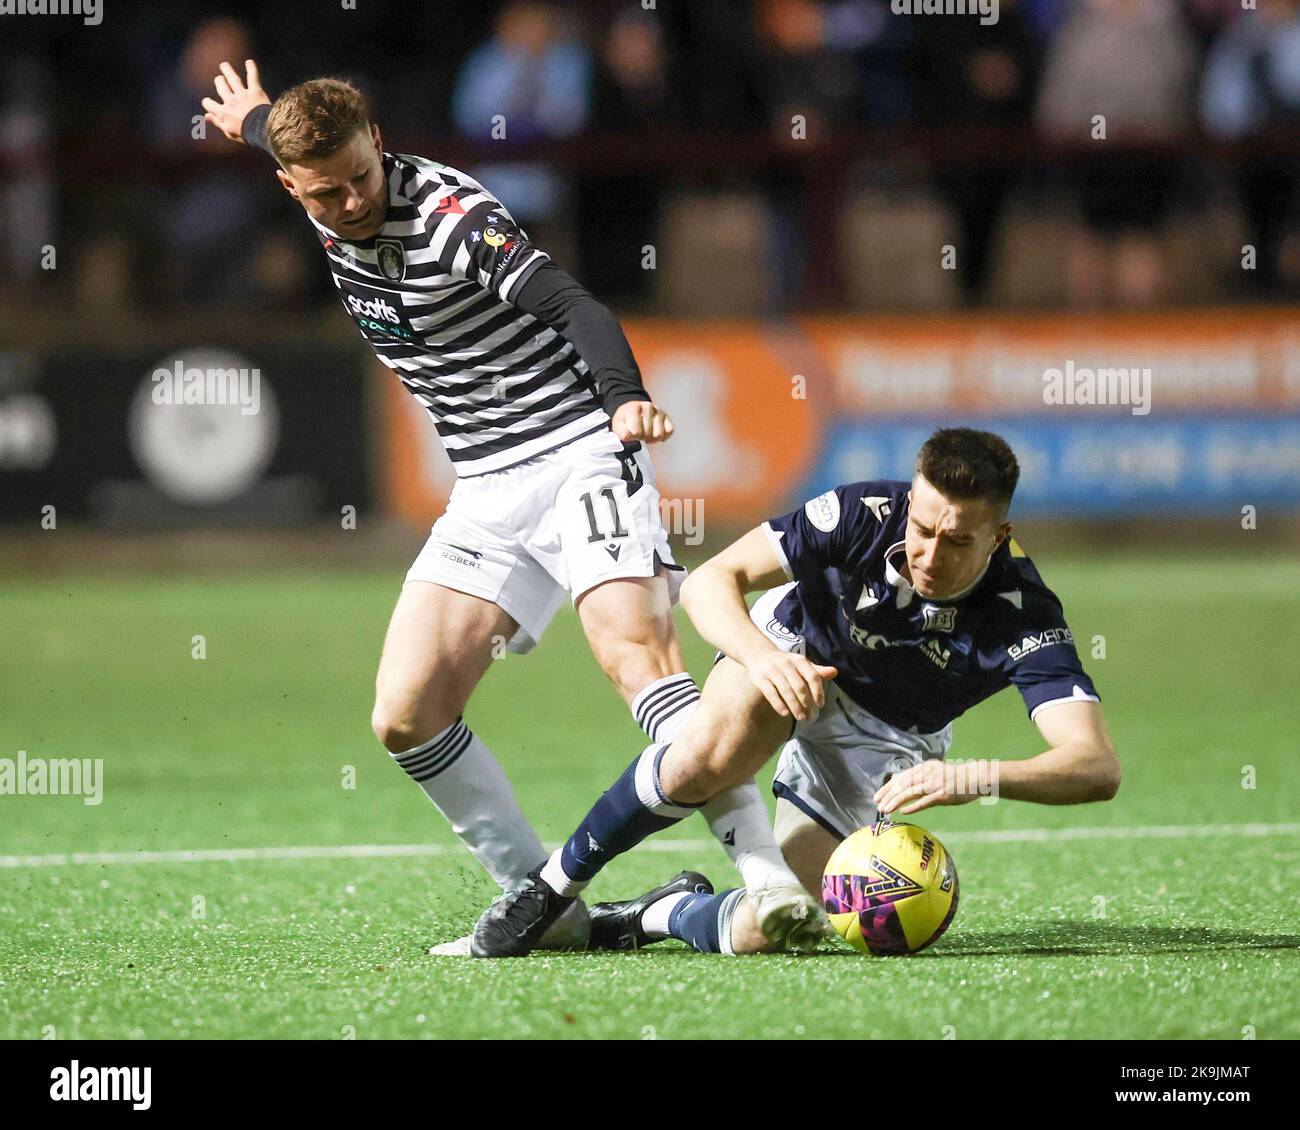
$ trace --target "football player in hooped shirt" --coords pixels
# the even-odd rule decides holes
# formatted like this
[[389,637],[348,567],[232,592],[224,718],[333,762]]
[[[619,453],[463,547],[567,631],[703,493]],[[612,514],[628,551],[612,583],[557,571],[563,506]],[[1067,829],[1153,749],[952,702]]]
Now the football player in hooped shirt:
[[[660,498],[646,445],[667,440],[675,425],[644,388],[632,351],[614,315],[532,243],[502,203],[471,175],[423,157],[386,151],[361,91],[341,79],[311,79],[270,98],[251,59],[242,76],[226,61],[214,81],[216,97],[202,100],[207,117],[229,140],[261,148],[277,161],[276,178],[302,207],[315,230],[344,307],[374,351],[427,411],[458,477],[447,505],[403,583],[383,645],[370,724],[396,765],[418,785],[503,890],[522,884],[544,850],[496,756],[463,716],[477,686],[500,652],[533,649],[565,598],[572,602],[594,655],[649,738],[671,742],[700,697],[680,654],[671,604],[685,571],[675,564],[659,515]],[[749,782],[703,813],[727,821],[727,852],[748,852],[731,812],[766,813],[757,786]],[[750,891],[761,924],[778,932],[804,895],[792,884]],[[584,949],[590,932],[586,908],[576,901],[541,944],[553,948]],[[434,947],[439,955],[463,955],[470,947],[468,935]]]
[[[841,486],[752,531],[701,567],[684,585],[683,604],[699,632],[722,652],[686,729],[670,744],[651,744],[592,808],[573,836],[534,872],[530,883],[487,911],[476,926],[471,952],[484,957],[520,955],[610,859],[754,774],[780,745],[774,843],[737,861],[746,883],[770,881],[772,868],[789,867],[806,892],[819,892],[823,869],[839,841],[884,813],[912,814],[932,805],[967,803],[996,783],[999,796],[1052,805],[1107,800],[1117,792],[1121,773],[1092,682],[1081,665],[1060,604],[1011,535],[1007,513],[1020,471],[1014,454],[1000,436],[968,429],[937,431],[921,448],[912,482],[861,482]],[[704,875],[687,871],[636,900],[593,906],[593,947],[628,949],[673,936],[707,952],[742,953],[776,948],[758,929],[744,887],[716,895]],[[945,765],[954,718],[1010,684],[1017,688],[1049,748],[1024,759]],[[818,901],[809,893],[802,929],[779,939],[787,945],[809,945],[825,928]],[[744,595],[767,589],[750,611]]]

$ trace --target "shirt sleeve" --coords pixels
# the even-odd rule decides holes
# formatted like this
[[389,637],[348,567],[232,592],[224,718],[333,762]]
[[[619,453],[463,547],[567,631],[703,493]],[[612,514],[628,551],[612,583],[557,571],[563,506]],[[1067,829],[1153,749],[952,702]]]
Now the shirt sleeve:
[[498,298],[508,301],[537,268],[549,260],[549,255],[534,246],[500,203],[480,190],[462,187],[438,199],[426,213],[425,226],[442,269],[455,279],[476,282]]
[[858,496],[849,487],[840,487],[809,500],[803,507],[784,515],[767,520],[762,525],[789,578],[797,581],[802,575],[818,571],[847,560],[850,547],[861,531],[863,523],[860,503],[856,510],[852,504]]
[[588,368],[607,413],[611,415],[621,404],[634,400],[650,400],[628,342],[613,314],[570,276],[550,262],[548,254],[535,247],[499,202],[481,191],[464,188],[442,199],[430,216],[429,230],[435,247],[440,239],[439,264],[454,278],[471,280],[547,325],[571,343]]
[[513,304],[549,326],[572,344],[586,364],[596,383],[605,411],[612,416],[619,406],[630,401],[650,401],[630,346],[615,316],[574,279],[554,264],[546,261],[533,271],[528,279],[514,290]]
[[1030,614],[1018,619],[1008,628],[1003,658],[1004,672],[1021,694],[1031,719],[1048,707],[1070,701],[1101,701],[1094,685],[1081,666],[1072,633],[1065,621],[1061,607],[1054,599],[1025,593],[1025,610]]
[[241,126],[241,136],[246,144],[274,156],[267,135],[267,124],[271,109],[270,104],[264,104],[255,107],[246,114]]

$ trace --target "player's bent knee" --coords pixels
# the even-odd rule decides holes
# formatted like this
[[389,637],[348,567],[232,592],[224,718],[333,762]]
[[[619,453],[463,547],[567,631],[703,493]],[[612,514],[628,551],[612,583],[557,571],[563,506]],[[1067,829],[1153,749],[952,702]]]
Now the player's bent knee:
[[415,725],[413,719],[401,713],[376,704],[371,716],[371,728],[376,737],[390,752],[397,753],[414,748],[420,742],[415,736]]
[[662,646],[656,641],[623,640],[615,643],[592,647],[597,659],[609,679],[629,701],[647,686],[681,670],[681,663],[669,648]]
[[728,747],[701,745],[679,739],[669,749],[660,768],[660,780],[665,792],[672,800],[684,804],[703,804],[729,789],[744,783],[750,775]]
[[666,629],[661,625],[627,624],[617,633],[606,631],[588,633],[593,654],[608,678],[629,701],[650,684],[683,670],[679,648],[670,623]]
[[397,753],[412,749],[430,739],[452,724],[462,712],[464,704],[445,701],[422,703],[409,696],[384,697],[379,695],[372,711],[371,724],[375,736],[390,752]]
[[658,582],[650,579],[633,579],[608,582],[589,591],[579,598],[577,606],[592,651],[603,671],[629,700],[648,685],[683,669],[674,623],[666,595],[648,592],[646,586]]

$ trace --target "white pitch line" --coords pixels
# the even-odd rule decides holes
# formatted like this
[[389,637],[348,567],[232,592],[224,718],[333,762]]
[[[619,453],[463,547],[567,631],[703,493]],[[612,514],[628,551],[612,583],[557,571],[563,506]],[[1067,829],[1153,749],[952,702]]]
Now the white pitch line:
[[[156,864],[366,858],[426,857],[460,853],[465,850],[458,845],[438,844],[380,844],[299,846],[123,852],[90,852],[0,856],[0,869],[12,869],[90,865]],[[1252,838],[1300,835],[1300,823],[1252,823],[1244,824],[1042,828],[949,832],[941,838],[951,844],[1043,843],[1057,841],[1190,838],[1221,833]],[[715,841],[702,839],[651,839],[633,850],[661,853],[697,853],[715,847]]]
[[1057,829],[1014,829],[948,833],[941,838],[947,843],[994,843],[1087,840],[1185,838],[1208,834],[1234,834],[1249,837],[1300,835],[1300,823],[1248,823],[1244,824],[1173,825],[1163,826],[1069,827]]

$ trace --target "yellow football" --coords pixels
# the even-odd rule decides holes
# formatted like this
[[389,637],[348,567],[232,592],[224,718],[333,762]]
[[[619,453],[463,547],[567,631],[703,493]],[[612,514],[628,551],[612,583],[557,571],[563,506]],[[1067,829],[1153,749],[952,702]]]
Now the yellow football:
[[876,956],[915,953],[935,941],[949,927],[958,907],[958,877],[951,855],[937,837],[916,825],[883,821],[857,831],[844,840],[833,853],[824,872],[822,895],[825,911],[838,934],[857,949]]

